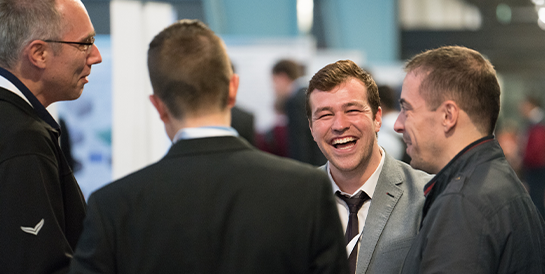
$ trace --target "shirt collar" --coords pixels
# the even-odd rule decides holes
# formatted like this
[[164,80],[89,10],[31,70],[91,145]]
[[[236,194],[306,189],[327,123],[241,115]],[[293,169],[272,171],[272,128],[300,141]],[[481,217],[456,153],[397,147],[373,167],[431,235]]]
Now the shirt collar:
[[232,127],[212,126],[204,126],[206,127],[183,128],[179,130],[176,134],[173,139],[173,144],[180,140],[184,140],[191,139],[211,137],[228,136],[239,136],[238,132]]
[[327,173],[332,184],[333,192],[334,193],[338,191],[342,194],[352,197],[360,193],[360,191],[364,191],[370,198],[372,198],[377,185],[380,173],[381,173],[385,158],[383,149],[379,146],[381,154],[381,160],[379,164],[376,169],[366,182],[354,193],[347,193],[342,191],[335,182],[331,174],[329,160],[326,166]]
[[27,102],[31,107],[32,105],[19,89],[8,80],[4,77],[1,74],[0,76],[0,87],[1,87],[17,95]]
[[20,96],[28,103],[34,108],[38,116],[56,130],[60,129],[59,125],[46,109],[34,95],[17,77],[7,70],[0,67],[0,79],[2,79],[0,86],[1,86]]

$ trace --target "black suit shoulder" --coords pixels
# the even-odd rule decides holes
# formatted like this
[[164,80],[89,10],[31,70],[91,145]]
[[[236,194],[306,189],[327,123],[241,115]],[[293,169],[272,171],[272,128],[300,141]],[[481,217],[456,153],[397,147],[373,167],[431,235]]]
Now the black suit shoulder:
[[[181,272],[197,269],[202,273],[336,273],[343,272],[346,261],[341,227],[331,193],[331,187],[326,174],[308,165],[264,153],[252,147],[239,137],[214,137],[177,142],[162,160],[96,191],[89,199],[89,217],[84,228],[92,233],[84,233],[79,245],[85,250],[81,253],[76,252],[76,263],[90,253],[100,258],[92,261],[112,260],[108,253],[114,250],[118,254],[132,254],[116,262],[117,267],[132,273],[142,269],[153,269],[154,273],[167,273],[177,268]],[[170,251],[168,255],[154,257],[149,254],[163,254],[166,248]],[[103,230],[104,235],[94,233]]]

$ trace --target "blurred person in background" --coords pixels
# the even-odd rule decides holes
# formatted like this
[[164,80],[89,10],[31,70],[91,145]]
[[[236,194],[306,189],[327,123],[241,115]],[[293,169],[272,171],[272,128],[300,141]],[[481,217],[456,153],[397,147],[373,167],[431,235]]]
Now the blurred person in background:
[[291,60],[280,60],[273,68],[273,81],[280,92],[283,101],[284,109],[287,119],[287,139],[288,157],[303,162],[318,166],[322,165],[327,161],[314,140],[308,128],[308,120],[305,111],[307,83],[304,78],[305,72],[304,66]]
[[[254,114],[243,107],[236,105],[231,109],[231,125],[239,134],[243,138],[247,141],[252,145],[256,145],[255,120]],[[231,65],[233,73],[235,73],[235,67],[231,60]]]
[[257,147],[264,151],[283,157],[290,157],[289,149],[288,118],[286,112],[286,101],[292,96],[295,89],[297,79],[302,76],[302,69],[300,64],[295,61],[288,59],[283,59],[275,63],[271,71],[274,95],[274,101],[273,106],[275,115],[275,119],[273,127],[258,136]]
[[545,114],[538,99],[528,95],[521,103],[519,107],[521,114],[529,123],[525,138],[525,145],[522,164],[523,172],[523,178],[528,185],[531,198],[541,214],[545,219],[545,207],[544,203],[545,183]]
[[378,144],[386,150],[394,159],[401,160],[409,164],[410,160],[405,151],[406,146],[402,138],[402,134],[398,133],[394,130],[394,125],[399,112],[396,108],[398,101],[398,96],[396,96],[395,91],[390,87],[386,85],[379,85],[378,89],[380,100],[380,104],[382,111],[382,123],[381,130],[378,134]]
[[519,178],[522,178],[521,170],[522,160],[521,154],[522,154],[520,142],[521,136],[517,122],[508,119],[503,121],[503,123],[497,127],[496,134],[496,138],[503,151],[507,161],[516,173]]

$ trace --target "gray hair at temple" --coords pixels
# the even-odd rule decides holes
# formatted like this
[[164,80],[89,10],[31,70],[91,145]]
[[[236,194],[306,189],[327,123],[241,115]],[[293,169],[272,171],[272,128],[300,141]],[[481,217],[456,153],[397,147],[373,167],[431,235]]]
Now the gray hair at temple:
[[[57,9],[57,4],[56,0],[0,0],[0,66],[10,69],[17,63],[25,47],[31,42],[35,40],[58,39],[61,35],[61,30],[62,18],[60,13]],[[60,45],[52,45],[54,52],[60,50]]]

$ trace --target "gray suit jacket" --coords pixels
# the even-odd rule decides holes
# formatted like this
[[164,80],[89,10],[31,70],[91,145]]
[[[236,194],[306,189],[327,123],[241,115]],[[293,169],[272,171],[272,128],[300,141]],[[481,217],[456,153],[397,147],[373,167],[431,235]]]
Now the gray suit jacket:
[[[356,270],[356,274],[371,273],[387,274],[392,273],[399,273],[404,259],[419,229],[423,204],[425,199],[423,191],[424,186],[433,176],[415,169],[385,153],[385,161],[372,199],[361,240]],[[320,168],[326,170],[327,164]]]

